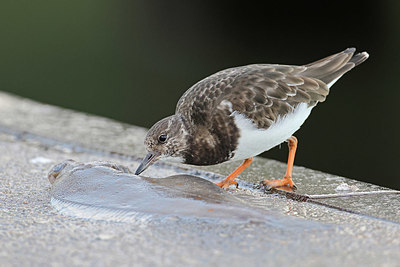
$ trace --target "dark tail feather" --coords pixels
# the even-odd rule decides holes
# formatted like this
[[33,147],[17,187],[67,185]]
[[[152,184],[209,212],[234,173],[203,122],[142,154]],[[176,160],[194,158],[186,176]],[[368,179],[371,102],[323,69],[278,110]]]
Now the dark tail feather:
[[366,60],[369,56],[367,52],[358,53],[354,56],[355,48],[349,48],[341,52],[327,57],[304,66],[308,68],[303,72],[303,74],[320,80],[327,84],[329,87],[338,79],[344,74],[356,66],[360,64]]
[[361,52],[363,53],[359,53],[353,56],[350,60],[350,62],[352,62],[357,66],[362,63],[367,59],[368,59],[369,55],[367,52]]

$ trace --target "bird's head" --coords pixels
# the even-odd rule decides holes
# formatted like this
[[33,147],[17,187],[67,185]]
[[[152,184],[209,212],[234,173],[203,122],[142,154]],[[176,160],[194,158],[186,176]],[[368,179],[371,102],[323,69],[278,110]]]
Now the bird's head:
[[156,161],[162,159],[173,160],[183,162],[183,153],[188,147],[187,138],[188,134],[181,115],[173,115],[159,121],[150,128],[145,139],[144,143],[148,152],[136,171],[135,174],[138,175],[141,173]]

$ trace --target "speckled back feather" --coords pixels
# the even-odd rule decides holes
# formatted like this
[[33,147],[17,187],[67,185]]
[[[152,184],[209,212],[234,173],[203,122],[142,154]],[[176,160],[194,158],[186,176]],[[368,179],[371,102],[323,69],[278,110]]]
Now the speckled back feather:
[[260,128],[266,129],[274,123],[277,119],[293,111],[295,107],[301,103],[307,103],[310,107],[324,101],[329,93],[329,86],[345,73],[368,58],[368,54],[362,53],[353,56],[355,49],[350,48],[341,52],[303,66],[295,66],[272,64],[257,64],[227,69],[216,73],[198,82],[185,92],[178,102],[175,113],[184,115],[193,125],[202,125],[209,129],[221,129],[223,125],[230,124],[229,117],[225,115],[237,111],[250,119]]

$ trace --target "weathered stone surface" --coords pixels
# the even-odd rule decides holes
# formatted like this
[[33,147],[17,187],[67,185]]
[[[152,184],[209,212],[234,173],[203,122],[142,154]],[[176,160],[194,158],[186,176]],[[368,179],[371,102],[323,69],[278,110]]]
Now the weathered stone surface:
[[[312,200],[346,209],[370,216],[364,216],[334,209],[315,203],[296,201],[276,193],[268,194],[252,189],[253,184],[268,177],[280,177],[284,172],[285,164],[257,158],[254,163],[241,177],[241,188],[229,190],[226,194],[231,195],[250,209],[260,210],[267,214],[266,222],[242,221],[235,223],[217,223],[200,218],[193,220],[183,220],[173,216],[165,220],[136,223],[89,219],[76,216],[66,216],[56,210],[51,204],[50,184],[46,176],[52,166],[67,159],[83,162],[100,161],[114,162],[135,169],[145,152],[141,144],[145,133],[145,129],[121,124],[110,120],[61,109],[0,93],[0,241],[2,245],[0,252],[0,263],[5,266],[74,265],[111,266],[117,265],[168,266],[184,265],[277,266],[296,264],[312,266],[378,266],[396,266],[400,260],[400,225],[398,221],[398,194],[389,193],[339,198],[317,198]],[[321,195],[378,191],[389,190],[295,166],[294,178],[299,188],[297,193],[309,197]],[[213,180],[229,172],[234,165],[221,165],[198,170],[184,167],[159,164],[144,174],[153,177],[163,177],[179,174],[194,175]],[[205,170],[212,170],[215,174],[210,174]]]
[[[297,166],[295,166],[293,172],[294,180],[298,188],[295,192],[276,189],[271,193],[279,193],[293,199],[300,201],[307,201],[329,206],[336,209],[350,211],[358,214],[362,214],[386,220],[400,223],[400,191],[393,190],[375,185],[362,182]],[[244,181],[244,184],[250,187],[255,187],[262,179],[277,179],[282,177],[286,169],[286,164],[276,161],[256,158],[250,167],[240,175],[240,179]],[[240,163],[229,163],[218,167],[212,166],[196,168],[205,171],[210,171],[225,176]]]

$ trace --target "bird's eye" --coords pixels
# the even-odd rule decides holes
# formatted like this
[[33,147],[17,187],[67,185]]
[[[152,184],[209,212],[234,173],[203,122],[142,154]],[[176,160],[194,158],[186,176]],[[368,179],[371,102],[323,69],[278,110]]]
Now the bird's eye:
[[161,143],[165,143],[167,139],[167,135],[166,134],[162,134],[158,137],[158,141]]

